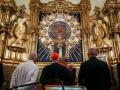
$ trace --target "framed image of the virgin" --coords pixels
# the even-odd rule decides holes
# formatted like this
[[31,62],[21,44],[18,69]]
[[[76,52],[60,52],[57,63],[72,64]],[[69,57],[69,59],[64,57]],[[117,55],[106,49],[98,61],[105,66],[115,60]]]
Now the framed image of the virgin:
[[73,13],[65,14],[61,13],[57,14],[49,13],[40,13],[40,30],[39,32],[41,33],[39,37],[37,47],[37,51],[39,59],[38,61],[43,62],[50,62],[50,55],[52,52],[56,52],[58,53],[60,57],[66,57],[68,60],[68,62],[82,62],[83,58],[82,41],[80,33],[81,33],[80,28],[79,30],[80,22],[80,13]]

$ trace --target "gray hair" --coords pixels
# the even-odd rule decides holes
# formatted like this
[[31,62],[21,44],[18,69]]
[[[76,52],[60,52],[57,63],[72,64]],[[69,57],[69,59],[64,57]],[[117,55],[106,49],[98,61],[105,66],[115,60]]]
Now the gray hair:
[[97,56],[98,53],[96,49],[94,48],[90,48],[88,51],[88,53],[92,56]]
[[28,58],[29,59],[35,61],[37,57],[37,53],[36,52],[32,52],[32,54],[31,52]]

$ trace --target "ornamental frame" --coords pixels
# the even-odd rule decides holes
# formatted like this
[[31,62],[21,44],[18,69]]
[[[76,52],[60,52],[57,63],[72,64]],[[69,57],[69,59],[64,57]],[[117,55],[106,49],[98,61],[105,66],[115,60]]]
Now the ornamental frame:
[[[82,18],[80,22],[81,26],[80,28],[82,31],[82,42],[83,40],[82,45],[83,45],[87,44],[87,45],[83,47],[83,58],[87,59],[85,58],[86,56],[86,51],[88,50],[89,46],[88,47],[88,41],[87,43],[83,43],[87,40],[85,40],[86,33],[87,35],[86,30],[88,31],[88,28],[86,27],[88,23],[86,22],[85,22],[89,16],[89,14],[91,7],[89,3],[85,2],[83,1],[85,0],[80,0],[82,1],[78,4],[73,4],[70,2],[64,1],[66,0],[61,0],[51,1],[47,3],[43,4],[45,3],[41,3],[41,2],[36,0],[34,1],[31,0],[30,5],[30,14],[31,22],[30,20],[31,27],[30,29],[35,31],[38,36],[37,32],[38,34],[39,30],[38,32],[39,28],[38,30],[39,21],[39,17],[38,17],[40,12],[49,13],[64,13],[79,12],[81,16],[81,18]],[[76,62],[78,63],[74,63],[75,67],[79,67],[79,64],[81,63]],[[40,63],[42,62],[38,63],[40,66],[44,66],[44,64],[49,64],[47,63]],[[37,41],[35,44],[35,50],[37,47]],[[39,36],[35,37],[38,38],[38,37]]]

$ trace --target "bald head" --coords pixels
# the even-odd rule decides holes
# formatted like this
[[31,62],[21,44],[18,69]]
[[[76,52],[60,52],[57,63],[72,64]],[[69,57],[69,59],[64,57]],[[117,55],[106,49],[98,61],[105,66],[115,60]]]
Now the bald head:
[[37,53],[36,52],[32,52],[32,54],[31,52],[28,58],[33,61],[35,62],[37,59]]
[[96,57],[98,53],[96,49],[94,48],[90,48],[88,51],[88,57],[96,56],[94,57]]

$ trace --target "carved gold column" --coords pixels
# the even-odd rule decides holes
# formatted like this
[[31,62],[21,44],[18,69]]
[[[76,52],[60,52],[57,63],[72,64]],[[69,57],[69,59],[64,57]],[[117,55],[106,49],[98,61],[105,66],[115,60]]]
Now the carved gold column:
[[3,31],[0,33],[4,33],[3,40],[3,45],[0,47],[2,47],[1,54],[1,60],[5,59],[4,58],[6,49],[8,36],[10,31],[9,32],[10,28],[10,21],[12,14],[14,14],[16,10],[16,6],[14,0],[6,0],[8,1],[4,0],[1,0],[0,3],[0,11],[1,9],[0,14],[1,14],[0,17],[0,22],[4,24],[3,25],[0,30]]
[[120,51],[119,45],[120,43],[119,42],[120,38],[119,34],[120,36],[120,31],[116,26],[120,23],[119,20],[120,22],[119,13],[120,10],[118,9],[120,8],[117,2],[117,0],[107,0],[104,6],[103,11],[104,15],[106,15],[107,16],[109,20],[109,24],[108,28],[109,32],[109,36],[112,41],[113,49],[114,57],[113,58],[115,59],[119,57]]
[[87,54],[89,47],[89,40],[90,42],[89,37],[89,22],[88,24],[89,17],[89,13],[91,9],[91,7],[90,0],[81,0],[80,4],[81,14],[81,26],[82,30],[81,28],[82,32],[82,36],[83,50],[83,54],[85,61],[87,58]]
[[3,9],[2,8],[3,4],[2,6],[3,2],[3,0],[0,0],[0,24],[2,19],[2,15]]
[[38,29],[39,21],[39,10],[40,4],[39,6],[40,2],[39,0],[30,0],[30,27],[31,41],[30,52],[33,51],[35,51],[37,49],[37,45],[38,33],[39,27]]

